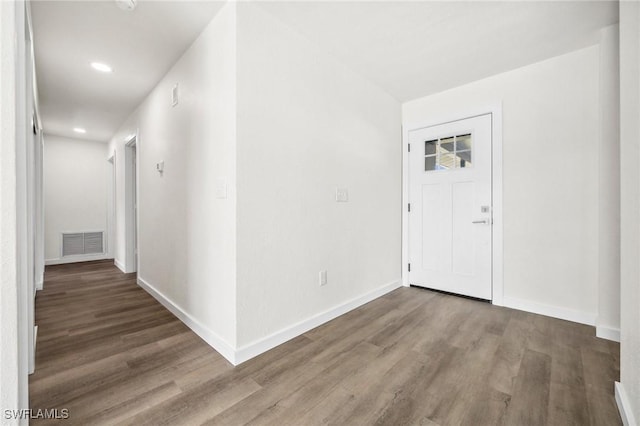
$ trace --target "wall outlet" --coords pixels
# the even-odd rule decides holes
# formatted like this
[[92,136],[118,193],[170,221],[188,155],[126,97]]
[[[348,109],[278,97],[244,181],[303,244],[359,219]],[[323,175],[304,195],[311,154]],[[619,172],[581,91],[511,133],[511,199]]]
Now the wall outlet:
[[327,271],[325,270],[319,272],[319,282],[320,286],[323,286],[327,284]]
[[337,187],[336,190],[335,199],[336,197],[336,202],[348,202],[348,189],[343,187]]

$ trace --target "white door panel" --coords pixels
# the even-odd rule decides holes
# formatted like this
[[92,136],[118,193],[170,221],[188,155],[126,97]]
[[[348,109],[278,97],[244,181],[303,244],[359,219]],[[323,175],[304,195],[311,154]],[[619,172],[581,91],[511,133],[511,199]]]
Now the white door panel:
[[474,182],[465,181],[467,182],[457,182],[452,184],[452,217],[451,238],[452,246],[451,250],[452,256],[452,272],[456,274],[461,274],[472,275],[474,271],[474,245],[469,243],[473,240],[474,227],[472,220],[474,186]]
[[411,267],[409,278],[410,284],[491,300],[491,114],[481,116],[416,130],[409,133],[409,192],[411,208],[409,215],[409,256]]

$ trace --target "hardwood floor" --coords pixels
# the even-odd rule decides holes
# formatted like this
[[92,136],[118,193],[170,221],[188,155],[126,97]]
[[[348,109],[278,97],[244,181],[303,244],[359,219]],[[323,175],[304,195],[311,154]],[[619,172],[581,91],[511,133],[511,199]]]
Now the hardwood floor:
[[109,261],[47,267],[44,290],[38,294],[36,316],[39,327],[35,371],[30,380],[31,407],[35,409],[69,409],[69,418],[63,424],[307,425],[324,424],[349,425],[621,425],[613,394],[613,383],[619,376],[619,344],[596,338],[591,327],[493,306],[485,303],[414,288],[399,289],[241,365],[234,368],[136,284],[134,275],[121,274]]

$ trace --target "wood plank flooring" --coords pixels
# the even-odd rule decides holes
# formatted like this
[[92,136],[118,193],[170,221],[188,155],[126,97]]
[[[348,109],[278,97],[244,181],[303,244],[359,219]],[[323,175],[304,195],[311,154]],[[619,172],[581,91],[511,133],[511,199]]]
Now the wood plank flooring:
[[[123,274],[107,261],[47,267],[44,290],[37,295],[36,321],[39,326],[35,371],[29,382],[32,409],[69,409],[69,417],[63,424],[199,425],[318,425],[621,425],[614,399],[613,383],[619,376],[619,344],[596,338],[592,327],[493,306],[489,304],[415,288],[401,288],[235,368],[227,362],[135,283],[135,275]],[[45,424],[50,421],[36,420],[32,424]]]

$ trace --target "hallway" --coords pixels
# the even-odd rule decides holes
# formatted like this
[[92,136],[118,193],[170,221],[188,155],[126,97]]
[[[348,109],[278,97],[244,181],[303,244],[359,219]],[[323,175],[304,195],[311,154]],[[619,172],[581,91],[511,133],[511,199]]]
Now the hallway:
[[414,288],[399,289],[235,368],[220,356],[135,283],[134,274],[123,274],[107,261],[47,267],[45,289],[38,294],[36,315],[39,328],[36,371],[30,378],[31,408],[69,409],[69,420],[63,424],[293,424],[297,425],[320,424],[502,424],[596,425],[621,424],[613,396],[613,381],[618,378],[619,344],[595,338],[591,327]]

